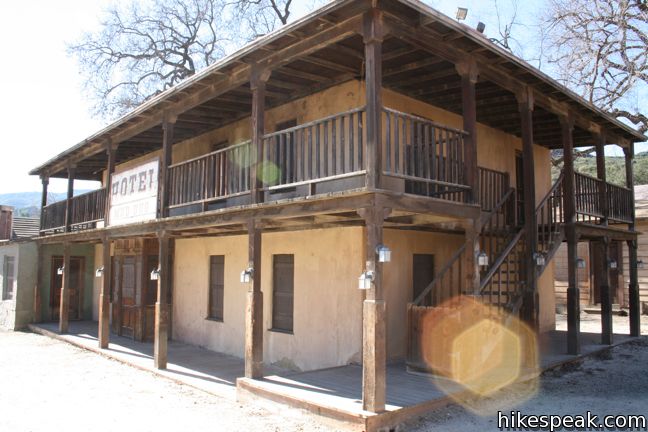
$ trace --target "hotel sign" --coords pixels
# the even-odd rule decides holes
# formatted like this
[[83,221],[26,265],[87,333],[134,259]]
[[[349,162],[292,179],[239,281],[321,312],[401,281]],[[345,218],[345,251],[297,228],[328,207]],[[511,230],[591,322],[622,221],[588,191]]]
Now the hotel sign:
[[159,161],[155,160],[124,171],[113,174],[111,179],[110,200],[109,225],[114,226],[157,219],[158,195],[158,181]]

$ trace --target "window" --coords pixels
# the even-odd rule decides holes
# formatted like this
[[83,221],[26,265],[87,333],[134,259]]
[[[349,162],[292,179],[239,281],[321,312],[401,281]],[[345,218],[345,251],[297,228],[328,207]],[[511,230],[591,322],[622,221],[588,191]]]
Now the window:
[[293,315],[294,281],[294,255],[281,254],[273,256],[273,287],[272,320],[272,329],[282,331],[289,332],[293,332]]
[[209,302],[208,319],[223,321],[224,297],[224,255],[210,256],[209,294]]
[[5,256],[3,264],[3,274],[2,300],[12,300],[13,296],[15,280],[15,258],[12,256]]

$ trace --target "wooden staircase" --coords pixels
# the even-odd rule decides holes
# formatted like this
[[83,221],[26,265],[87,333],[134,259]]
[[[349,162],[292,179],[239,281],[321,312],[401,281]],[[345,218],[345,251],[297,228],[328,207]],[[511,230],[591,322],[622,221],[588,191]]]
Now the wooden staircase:
[[[463,266],[466,258],[465,254],[472,250],[472,244],[463,244],[416,299],[408,305],[408,367],[419,370],[426,370],[426,365],[422,355],[421,335],[424,329],[426,316],[441,306],[450,312],[454,306],[452,300],[466,295],[476,298],[485,304],[498,307],[509,317],[518,316],[527,288],[527,265],[530,265],[526,231],[516,220],[515,207],[515,190],[511,187],[491,210],[483,212],[479,237],[480,250],[488,256],[490,262],[481,269],[478,289],[470,285]],[[536,253],[541,254],[544,259],[544,265],[535,265],[535,277],[538,278],[545,270],[565,237],[564,230],[564,214],[562,209],[563,185],[562,173],[536,208],[536,216],[537,228],[535,233]]]

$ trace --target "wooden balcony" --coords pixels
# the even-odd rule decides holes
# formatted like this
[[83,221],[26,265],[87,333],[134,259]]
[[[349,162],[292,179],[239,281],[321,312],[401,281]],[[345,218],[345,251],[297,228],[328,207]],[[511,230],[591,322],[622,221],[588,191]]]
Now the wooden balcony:
[[[365,188],[366,127],[366,108],[358,108],[262,136],[263,161],[257,165],[251,141],[245,141],[168,167],[169,212],[171,216],[191,214],[252,203],[252,167],[256,166],[257,174],[261,181],[264,202]],[[481,167],[478,168],[475,194],[466,183],[466,132],[419,117],[384,107],[382,115],[383,128],[380,188],[461,203],[469,203],[473,195],[484,211],[491,211],[511,187],[509,174]],[[597,178],[575,173],[577,221],[597,224],[605,218],[612,223],[630,223],[632,219],[632,192],[626,188],[604,183]],[[44,207],[41,231],[46,233],[72,231],[93,228],[104,218],[107,198],[105,188],[71,198],[69,221],[66,225],[66,200]],[[551,212],[561,213],[562,198],[552,200]]]

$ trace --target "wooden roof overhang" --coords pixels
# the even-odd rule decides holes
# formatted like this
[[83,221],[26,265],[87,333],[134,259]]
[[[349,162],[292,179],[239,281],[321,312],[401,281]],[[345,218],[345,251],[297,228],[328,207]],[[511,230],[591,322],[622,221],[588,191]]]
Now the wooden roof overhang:
[[551,148],[561,148],[560,115],[574,120],[574,147],[594,145],[593,133],[604,133],[608,142],[626,146],[631,142],[644,141],[646,137],[593,106],[546,75],[490,42],[480,33],[414,0],[337,0],[301,19],[248,45],[236,53],[203,70],[180,84],[160,94],[92,136],[31,171],[30,174],[46,177],[67,177],[67,167],[76,166],[76,179],[98,180],[107,163],[106,145],[116,146],[116,160],[118,164],[161,148],[163,118],[177,118],[174,142],[179,142],[250,116],[252,102],[250,79],[253,68],[273,70],[267,85],[266,106],[272,108],[350,80],[363,78],[364,48],[362,34],[362,14],[374,6],[383,12],[385,31],[383,46],[383,87],[461,115],[461,79],[455,68],[456,63],[468,61],[478,66],[479,78],[476,88],[478,121],[517,136],[521,134],[517,94],[531,94],[534,101],[534,138],[538,144]]

